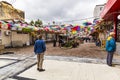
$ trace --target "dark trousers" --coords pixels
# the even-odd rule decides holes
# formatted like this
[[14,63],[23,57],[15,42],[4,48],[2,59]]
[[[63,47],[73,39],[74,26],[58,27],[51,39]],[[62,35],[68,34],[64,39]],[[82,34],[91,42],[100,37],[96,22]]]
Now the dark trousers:
[[107,55],[107,64],[110,66],[112,66],[112,61],[114,52],[108,52]]
[[53,47],[56,47],[56,40],[54,40],[53,43]]

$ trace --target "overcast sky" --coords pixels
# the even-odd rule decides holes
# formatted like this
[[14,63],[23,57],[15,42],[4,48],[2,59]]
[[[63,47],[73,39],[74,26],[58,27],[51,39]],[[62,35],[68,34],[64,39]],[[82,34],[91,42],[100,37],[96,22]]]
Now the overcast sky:
[[[45,22],[46,23],[52,23],[52,21],[57,21],[55,22],[63,21],[67,21],[78,20],[87,18],[92,17],[93,17],[93,12],[95,5],[102,4],[103,4],[108,0],[5,0],[11,3],[15,8],[25,11],[25,17],[26,21],[35,20],[39,19]],[[81,21],[77,22],[75,23],[80,23]]]

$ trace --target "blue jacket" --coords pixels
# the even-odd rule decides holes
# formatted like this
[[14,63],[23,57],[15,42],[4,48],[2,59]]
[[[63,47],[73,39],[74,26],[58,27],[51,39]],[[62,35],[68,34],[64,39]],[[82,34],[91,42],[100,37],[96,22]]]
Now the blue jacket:
[[46,52],[46,48],[45,41],[43,40],[37,40],[35,41],[34,50],[35,54],[39,54],[44,52],[45,50]]
[[116,50],[116,43],[114,38],[110,37],[108,37],[106,43],[106,51],[111,52],[117,51]]

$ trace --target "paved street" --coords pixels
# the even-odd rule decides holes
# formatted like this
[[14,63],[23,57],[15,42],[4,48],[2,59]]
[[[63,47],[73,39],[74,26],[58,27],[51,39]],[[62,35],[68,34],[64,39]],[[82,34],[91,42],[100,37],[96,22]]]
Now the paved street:
[[[4,54],[0,55],[0,80],[108,80],[119,80],[120,78],[119,73],[120,75],[120,64],[119,55],[115,55],[114,59],[113,60],[113,64],[116,64],[112,67],[110,67],[106,65],[106,59],[101,57],[96,53],[95,57],[89,57],[70,56],[50,55],[48,55],[45,56],[44,67],[46,70],[45,72],[38,72],[36,69],[36,57],[32,51],[32,47],[26,47],[26,51],[25,49],[25,47],[23,50],[19,48],[20,49],[10,50],[14,52],[14,54]],[[99,54],[105,55],[107,54],[103,54],[103,50],[102,49],[97,47],[92,44],[90,44],[86,43],[81,46],[86,46],[86,47],[82,47],[82,50],[85,48],[84,51],[89,51],[91,54],[90,56],[92,56],[92,52],[94,54],[95,54],[94,51],[90,51],[89,49],[93,49],[95,46],[98,51],[99,49]],[[84,56],[87,54],[83,52],[80,52],[85,54],[84,55]],[[50,51],[49,51],[45,52],[48,54],[48,52],[50,53]],[[75,49],[80,49],[81,47]],[[74,50],[73,48],[71,51]],[[85,45],[90,45],[88,46]],[[56,49],[58,48],[57,46]],[[65,53],[68,54],[70,53]],[[79,55],[82,56],[81,54]],[[48,48],[50,48],[49,46]],[[25,51],[23,51],[24,49]],[[31,54],[30,52],[31,50]],[[54,51],[53,53],[55,53]],[[48,44],[47,45],[48,47]],[[52,48],[53,50],[53,47]],[[92,48],[89,48],[90,47]],[[59,52],[58,53],[59,55]]]
[[[44,68],[47,70],[44,72],[38,72],[36,69],[36,64],[35,66],[36,61],[35,56],[30,56],[32,57],[29,57],[16,63],[10,65],[0,69],[0,79],[9,80],[57,80],[55,79],[60,80],[107,80],[105,79],[112,80],[119,80],[120,76],[119,77],[120,72],[120,68],[119,64],[114,67],[110,67],[105,64],[105,60],[99,60],[99,64],[95,64],[97,63],[97,59],[87,59],[71,57],[69,58],[65,57],[53,56],[55,57],[50,56],[46,56],[45,59],[44,64]],[[90,63],[91,62],[93,63]]]
[[[83,0],[85,1],[79,0],[60,0],[58,3],[58,0],[35,0],[37,1],[29,0],[1,0],[0,3],[0,80],[120,80],[120,4],[120,0]],[[39,53],[43,53],[40,56]],[[42,68],[43,65],[43,70]]]
[[120,69],[112,67],[110,67],[104,64],[92,64],[86,63],[70,62],[63,61],[49,60],[45,60],[45,62],[44,66],[46,70],[45,72],[39,72],[36,70],[36,66],[33,66],[33,67],[18,75],[16,76],[19,77],[32,79],[39,80],[119,80],[120,78],[119,73],[120,75]]

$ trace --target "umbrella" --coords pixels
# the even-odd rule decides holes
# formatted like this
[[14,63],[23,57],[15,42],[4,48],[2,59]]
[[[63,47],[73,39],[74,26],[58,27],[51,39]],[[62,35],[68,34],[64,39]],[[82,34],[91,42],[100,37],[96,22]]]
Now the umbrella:
[[83,25],[86,26],[92,25],[92,23],[90,22],[84,22]]

